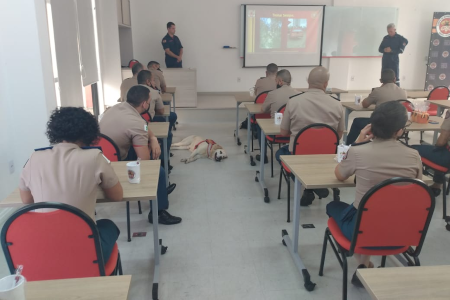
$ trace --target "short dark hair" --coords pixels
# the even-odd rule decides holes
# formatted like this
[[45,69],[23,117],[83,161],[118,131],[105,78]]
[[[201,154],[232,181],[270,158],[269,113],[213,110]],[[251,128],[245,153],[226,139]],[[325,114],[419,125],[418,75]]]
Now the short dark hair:
[[271,64],[267,65],[266,69],[268,73],[269,72],[270,74],[274,74],[277,73],[278,69],[278,66],[276,64],[272,63],[269,63]]
[[131,87],[127,93],[127,102],[134,107],[137,107],[149,99],[149,93],[150,91],[148,87],[138,85],[136,86]]
[[142,70],[138,75],[137,78],[138,84],[146,84],[144,83],[148,80],[151,80],[152,76],[152,73],[150,71],[146,70]]
[[132,68],[132,74],[135,75],[140,72],[140,71],[144,69],[144,68],[142,64],[138,62],[139,63],[135,63]]
[[383,69],[381,73],[381,79],[380,79],[382,83],[395,83],[396,78],[395,76],[395,72],[391,69]]
[[168,22],[167,25],[167,29],[169,29],[172,25],[176,25],[172,22]]
[[149,68],[153,66],[154,65],[161,65],[157,62],[155,61],[151,61],[147,64],[147,68]]
[[56,109],[53,111],[47,124],[47,129],[46,134],[51,144],[56,144],[65,141],[72,143],[81,142],[87,146],[92,145],[97,139],[100,132],[98,122],[94,116],[83,108],[79,107],[62,107]]
[[283,70],[278,71],[276,76],[284,81],[286,84],[290,85],[291,83],[291,75],[289,71],[285,69],[281,69]]
[[371,130],[374,136],[381,139],[391,139],[396,132],[401,129],[404,128],[407,121],[407,111],[405,107],[398,101],[389,101],[376,106],[376,107],[370,118],[372,126]]

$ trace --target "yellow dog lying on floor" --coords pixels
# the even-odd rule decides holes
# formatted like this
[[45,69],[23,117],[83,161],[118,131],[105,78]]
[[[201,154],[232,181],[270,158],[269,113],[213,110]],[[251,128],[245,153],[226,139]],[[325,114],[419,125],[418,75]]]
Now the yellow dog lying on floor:
[[193,135],[184,139],[180,142],[171,145],[171,150],[177,150],[187,149],[191,151],[190,157],[188,158],[181,159],[181,162],[189,163],[194,161],[202,157],[207,157],[216,161],[220,161],[228,157],[226,153],[223,148],[212,140],[208,139],[204,139],[203,137]]

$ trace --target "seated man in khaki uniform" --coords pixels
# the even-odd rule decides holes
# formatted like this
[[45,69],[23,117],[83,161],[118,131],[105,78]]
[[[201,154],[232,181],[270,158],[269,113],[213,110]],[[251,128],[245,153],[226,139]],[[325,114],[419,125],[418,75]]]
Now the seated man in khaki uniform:
[[[292,81],[290,72],[284,69],[279,71],[278,70],[275,80],[277,87],[278,88],[268,93],[268,95],[263,104],[261,110],[262,113],[270,113],[272,117],[282,106],[286,105],[290,97],[291,97],[300,93],[295,90],[290,86]],[[256,123],[258,141],[260,145],[261,134],[261,130],[260,126]],[[256,160],[260,161],[260,155],[256,155]],[[266,164],[268,161],[267,155],[264,160]],[[289,138],[287,138],[285,142],[289,142]],[[265,145],[266,149],[266,154],[267,152],[267,145]]]
[[132,67],[132,71],[133,77],[125,79],[122,83],[120,87],[121,95],[120,101],[117,102],[125,102],[127,93],[130,88],[136,85],[138,85],[137,79],[138,73],[144,69],[144,68],[142,64],[141,63],[137,63]]
[[[405,90],[401,88],[396,85],[396,79],[394,71],[390,69],[384,69],[381,73],[381,77],[380,81],[382,84],[380,87],[373,89],[369,96],[362,101],[361,105],[365,108],[369,107],[371,105],[378,105],[390,101],[403,100],[407,100],[407,95]],[[369,122],[370,118],[355,118],[352,124],[351,128],[347,137],[346,144],[349,145],[353,144],[360,132]]]
[[[94,116],[82,108],[68,107],[63,107],[53,111],[47,126],[47,136],[53,147],[38,149],[31,156],[24,167],[21,176],[19,185],[20,193],[23,203],[27,204],[43,202],[59,202],[73,206],[83,211],[95,221],[95,210],[98,186],[103,190],[107,198],[113,201],[121,201],[123,197],[122,187],[109,161],[104,157],[99,149],[87,147],[97,139],[99,134],[99,126]],[[105,263],[108,261],[120,232],[116,225],[111,220],[103,219],[96,222],[100,237],[100,242]]]
[[[329,125],[336,130],[341,139],[344,129],[344,115],[341,103],[325,93],[328,83],[330,75],[327,69],[323,67],[316,67],[310,73],[308,79],[309,87],[307,91],[289,99],[285,111],[281,125],[281,135],[290,135],[290,144],[279,149],[276,154],[276,158],[281,165],[280,155],[291,155],[296,136],[304,127],[316,123],[321,123]],[[321,198],[328,196],[328,189],[319,189],[317,190],[305,190],[301,200],[301,205],[305,206],[311,204],[315,197],[313,191]]]
[[[402,144],[398,139],[403,134],[407,121],[407,112],[404,106],[397,102],[390,101],[377,106],[370,119],[370,124],[363,128],[355,144],[349,149],[345,159],[335,167],[335,175],[338,180],[345,181],[354,174],[356,178],[356,191],[353,204],[337,201],[330,202],[326,208],[327,215],[335,220],[345,237],[351,241],[357,218],[357,210],[363,196],[372,188],[385,180],[395,177],[401,177],[422,179],[422,163],[418,152]],[[354,256],[358,262],[358,269],[365,268],[373,268],[373,264],[370,260],[370,255],[355,254]],[[352,284],[362,287],[362,285],[355,272],[352,279]],[[383,207],[387,212],[391,207]],[[379,222],[383,222],[381,214]]]
[[163,93],[167,92],[166,91],[166,84],[165,79],[163,73],[159,68],[160,66],[158,62],[154,61],[150,61],[147,66],[147,69],[152,73],[155,83],[155,85],[156,89],[157,89]]
[[[262,77],[256,81],[254,88],[254,91],[255,97],[262,93],[262,92],[275,90],[277,86],[276,87],[276,82],[275,80],[278,69],[277,65],[273,63],[270,64],[266,66],[266,77]],[[249,128],[248,125],[248,121],[247,119],[241,123],[240,128]]]
[[[120,152],[121,160],[135,160],[139,157],[143,160],[158,159],[161,153],[161,150],[157,139],[152,132],[148,130],[147,123],[140,115],[149,109],[150,103],[150,92],[147,87],[137,85],[133,87],[128,91],[125,102],[116,105],[106,111],[100,123],[100,132],[106,135],[114,141],[118,147]],[[175,183],[166,188],[165,170],[160,166],[159,180],[157,192],[159,215],[159,223],[167,225],[177,224],[181,222],[181,218],[170,215],[167,211],[169,205],[168,196],[175,188]],[[148,216],[149,222],[153,222],[151,211]]]

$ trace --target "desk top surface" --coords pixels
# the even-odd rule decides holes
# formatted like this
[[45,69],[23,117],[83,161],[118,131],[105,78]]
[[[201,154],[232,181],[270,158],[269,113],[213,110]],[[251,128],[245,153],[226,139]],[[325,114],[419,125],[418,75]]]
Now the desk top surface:
[[373,299],[384,300],[402,300],[406,299],[410,300],[417,299],[415,300],[424,299],[430,300],[437,299],[449,299],[450,287],[447,280],[450,276],[450,266],[444,265],[442,266],[397,267],[387,268],[357,269],[357,275]]
[[[326,91],[327,94],[335,94],[348,93],[348,91],[347,90],[343,90],[338,88],[332,88],[331,91]],[[304,92],[308,90],[308,88],[293,88],[301,92]]]
[[175,94],[176,90],[176,87],[166,87],[166,93],[173,94]]
[[124,300],[128,299],[128,294],[132,275],[124,275],[122,276],[108,276],[70,279],[26,282],[25,287],[27,300],[52,300],[69,299],[86,300],[90,299],[103,300]]
[[448,100],[426,100],[429,102],[438,106],[440,106],[446,108],[450,108],[450,101]]
[[427,98],[430,92],[428,91],[407,91],[407,98],[415,99],[418,98]]
[[[141,182],[138,184],[133,184],[129,183],[126,162],[127,161],[111,162],[113,168],[118,177],[123,189],[124,196],[123,201],[156,200],[158,182],[159,178],[160,164],[160,160],[148,160],[146,161],[141,161]],[[19,188],[16,188],[8,197],[0,201],[0,208],[11,207],[21,207],[25,205],[21,202]],[[97,198],[97,203],[106,202],[112,202],[106,199],[101,189],[98,189]]]
[[266,135],[279,135],[280,133],[280,125],[276,125],[274,121],[274,119],[257,119],[257,123],[258,123],[261,129],[265,134]]
[[236,102],[254,102],[255,98],[255,96],[251,96],[249,92],[249,91],[245,92],[236,92],[234,95]]
[[244,104],[244,105],[248,111],[252,114],[256,114],[261,113],[262,104],[248,103]]
[[341,102],[341,105],[346,108],[352,111],[374,111],[375,107],[374,105],[369,106],[368,108],[364,108],[360,105],[356,104],[353,102]]
[[171,93],[163,93],[165,94],[161,94],[161,98],[163,102],[170,102],[172,101],[172,97],[173,97]]
[[164,105],[164,112],[163,116],[168,116],[170,115],[170,111],[171,107],[170,105]]
[[[354,175],[344,181],[337,180],[334,173],[336,165],[339,164],[334,159],[336,155],[334,154],[322,154],[320,155],[293,155],[281,156],[281,160],[286,164],[301,183],[303,187],[307,189],[330,188],[353,187],[355,186],[354,179]],[[427,183],[431,183],[432,179],[424,176],[423,181]]]
[[168,137],[169,127],[169,122],[150,122],[152,123],[148,123],[148,129],[152,131],[154,135],[158,138],[166,138]]
[[407,132],[412,131],[439,131],[444,120],[445,119],[435,116],[430,116],[429,119],[430,121],[434,121],[438,123],[436,124],[432,124],[428,123],[422,124],[413,122],[410,126],[406,127],[406,130]]

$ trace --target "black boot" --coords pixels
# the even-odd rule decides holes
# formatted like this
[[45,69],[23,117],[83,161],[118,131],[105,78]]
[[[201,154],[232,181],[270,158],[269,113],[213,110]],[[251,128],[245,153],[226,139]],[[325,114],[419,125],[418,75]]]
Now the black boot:
[[312,203],[315,198],[313,190],[307,189],[305,189],[302,196],[300,203],[300,206],[308,206]]

